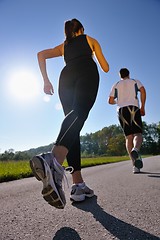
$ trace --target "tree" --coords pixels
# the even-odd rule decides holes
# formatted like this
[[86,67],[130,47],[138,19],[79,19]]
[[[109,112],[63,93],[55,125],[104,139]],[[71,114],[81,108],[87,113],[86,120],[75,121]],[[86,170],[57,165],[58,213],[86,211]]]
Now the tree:
[[144,121],[143,124],[143,142],[141,150],[144,154],[156,154],[160,153],[159,143],[160,141],[160,123],[158,124],[152,123],[147,125]]
[[127,151],[126,153],[125,141],[124,136],[123,134],[118,134],[117,136],[110,138],[108,145],[108,147],[107,154],[113,156],[122,156],[126,155]]

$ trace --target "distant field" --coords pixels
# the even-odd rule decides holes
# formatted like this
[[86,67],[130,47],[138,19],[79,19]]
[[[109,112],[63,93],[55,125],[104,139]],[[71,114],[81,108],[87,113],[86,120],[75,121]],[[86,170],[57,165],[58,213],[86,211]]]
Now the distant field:
[[0,162],[0,182],[5,182],[13,180],[15,180],[23,178],[32,176],[31,170],[29,165],[29,161],[6,161],[4,162]]
[[[0,162],[0,182],[5,182],[19,179],[33,176],[29,165],[29,161],[7,161],[3,162]],[[117,162],[122,161],[129,160],[129,158],[128,156],[124,156],[122,157],[106,157],[88,158],[83,158],[82,161],[82,167],[86,167],[104,164]],[[67,164],[65,160],[64,165],[66,168],[67,166]]]

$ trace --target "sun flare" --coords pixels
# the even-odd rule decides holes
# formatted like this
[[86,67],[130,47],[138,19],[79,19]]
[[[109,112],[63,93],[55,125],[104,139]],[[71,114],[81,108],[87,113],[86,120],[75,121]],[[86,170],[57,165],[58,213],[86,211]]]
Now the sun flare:
[[16,98],[18,100],[24,101],[28,101],[32,100],[39,94],[40,88],[39,83],[36,76],[33,72],[25,70],[21,71],[17,71],[12,73],[10,77],[9,84],[9,90],[10,94]]

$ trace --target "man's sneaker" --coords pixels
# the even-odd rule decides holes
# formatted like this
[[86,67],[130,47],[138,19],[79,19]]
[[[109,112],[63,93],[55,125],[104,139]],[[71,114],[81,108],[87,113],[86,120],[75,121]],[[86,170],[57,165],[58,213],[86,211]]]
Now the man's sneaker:
[[86,197],[90,197],[89,198],[94,196],[94,191],[88,187],[84,184],[84,187],[79,186],[78,184],[73,184],[75,185],[72,185],[70,197],[71,202],[72,201],[79,202],[84,201]]
[[143,162],[141,157],[137,149],[133,148],[131,152],[131,155],[134,160],[135,167],[139,169],[142,168],[143,168]]
[[139,173],[140,173],[140,169],[134,166],[133,168],[133,172],[134,174]]
[[44,199],[51,205],[57,208],[63,209],[66,203],[65,195],[63,190],[62,187],[62,180],[64,175],[64,171],[63,167],[59,164],[53,156],[52,153],[47,153],[45,154],[41,154],[33,157],[30,161],[30,166],[34,175],[35,176],[37,180],[42,181],[43,185],[43,187],[42,194]]

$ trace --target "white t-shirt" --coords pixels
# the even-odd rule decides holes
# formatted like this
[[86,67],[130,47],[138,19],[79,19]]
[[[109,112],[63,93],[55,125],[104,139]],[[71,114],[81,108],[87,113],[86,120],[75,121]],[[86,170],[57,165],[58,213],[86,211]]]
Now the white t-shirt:
[[117,105],[118,109],[122,107],[128,106],[131,105],[139,107],[138,93],[139,89],[143,86],[141,82],[139,80],[129,79],[121,79],[120,81],[113,85],[109,96],[111,96],[117,99]]

